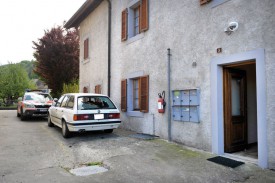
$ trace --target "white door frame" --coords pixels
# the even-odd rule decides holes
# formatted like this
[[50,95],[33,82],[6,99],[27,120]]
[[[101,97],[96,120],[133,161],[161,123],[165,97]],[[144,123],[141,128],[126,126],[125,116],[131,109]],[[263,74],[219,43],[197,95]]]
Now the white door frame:
[[244,62],[250,60],[255,60],[256,66],[256,79],[257,87],[256,85],[257,93],[257,113],[258,153],[258,165],[263,168],[268,168],[267,128],[266,119],[266,88],[265,65],[265,56],[264,49],[259,49],[231,55],[211,58],[211,110],[212,132],[212,152],[219,155],[224,155],[224,127],[223,104],[223,65]]

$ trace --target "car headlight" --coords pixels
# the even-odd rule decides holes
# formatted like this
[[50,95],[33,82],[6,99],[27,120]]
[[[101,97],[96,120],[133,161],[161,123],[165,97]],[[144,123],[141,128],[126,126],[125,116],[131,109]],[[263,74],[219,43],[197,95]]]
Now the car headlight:
[[25,104],[25,107],[28,108],[34,108],[36,107],[32,104]]

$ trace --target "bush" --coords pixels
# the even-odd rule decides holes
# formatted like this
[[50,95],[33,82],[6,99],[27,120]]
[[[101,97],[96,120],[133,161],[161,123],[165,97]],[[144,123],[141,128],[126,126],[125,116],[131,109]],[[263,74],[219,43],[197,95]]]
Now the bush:
[[79,93],[79,84],[78,80],[74,80],[74,81],[68,84],[63,84],[63,87],[62,94],[69,93]]

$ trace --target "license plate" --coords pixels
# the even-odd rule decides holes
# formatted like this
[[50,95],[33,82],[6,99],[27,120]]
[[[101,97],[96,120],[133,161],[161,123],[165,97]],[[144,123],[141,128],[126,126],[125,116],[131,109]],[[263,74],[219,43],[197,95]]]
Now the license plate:
[[47,109],[40,109],[41,112],[43,112],[47,111]]
[[104,114],[94,114],[94,119],[104,119]]

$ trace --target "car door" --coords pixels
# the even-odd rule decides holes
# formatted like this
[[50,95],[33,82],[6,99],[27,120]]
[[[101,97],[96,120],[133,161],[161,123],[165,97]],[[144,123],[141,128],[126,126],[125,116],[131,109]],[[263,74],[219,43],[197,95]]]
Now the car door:
[[62,123],[62,119],[64,112],[66,108],[67,103],[69,98],[69,96],[65,95],[61,103],[60,107],[58,107],[56,111],[57,125],[60,125],[61,127]]
[[58,120],[59,121],[57,114],[57,110],[58,111],[64,98],[64,96],[61,96],[54,106],[53,105],[50,109],[51,116],[51,120],[55,123],[58,123],[59,124]]
[[73,109],[74,105],[74,96],[68,96],[68,100],[63,109],[63,115],[66,121],[66,122],[70,122],[73,121],[73,117],[74,113]]

